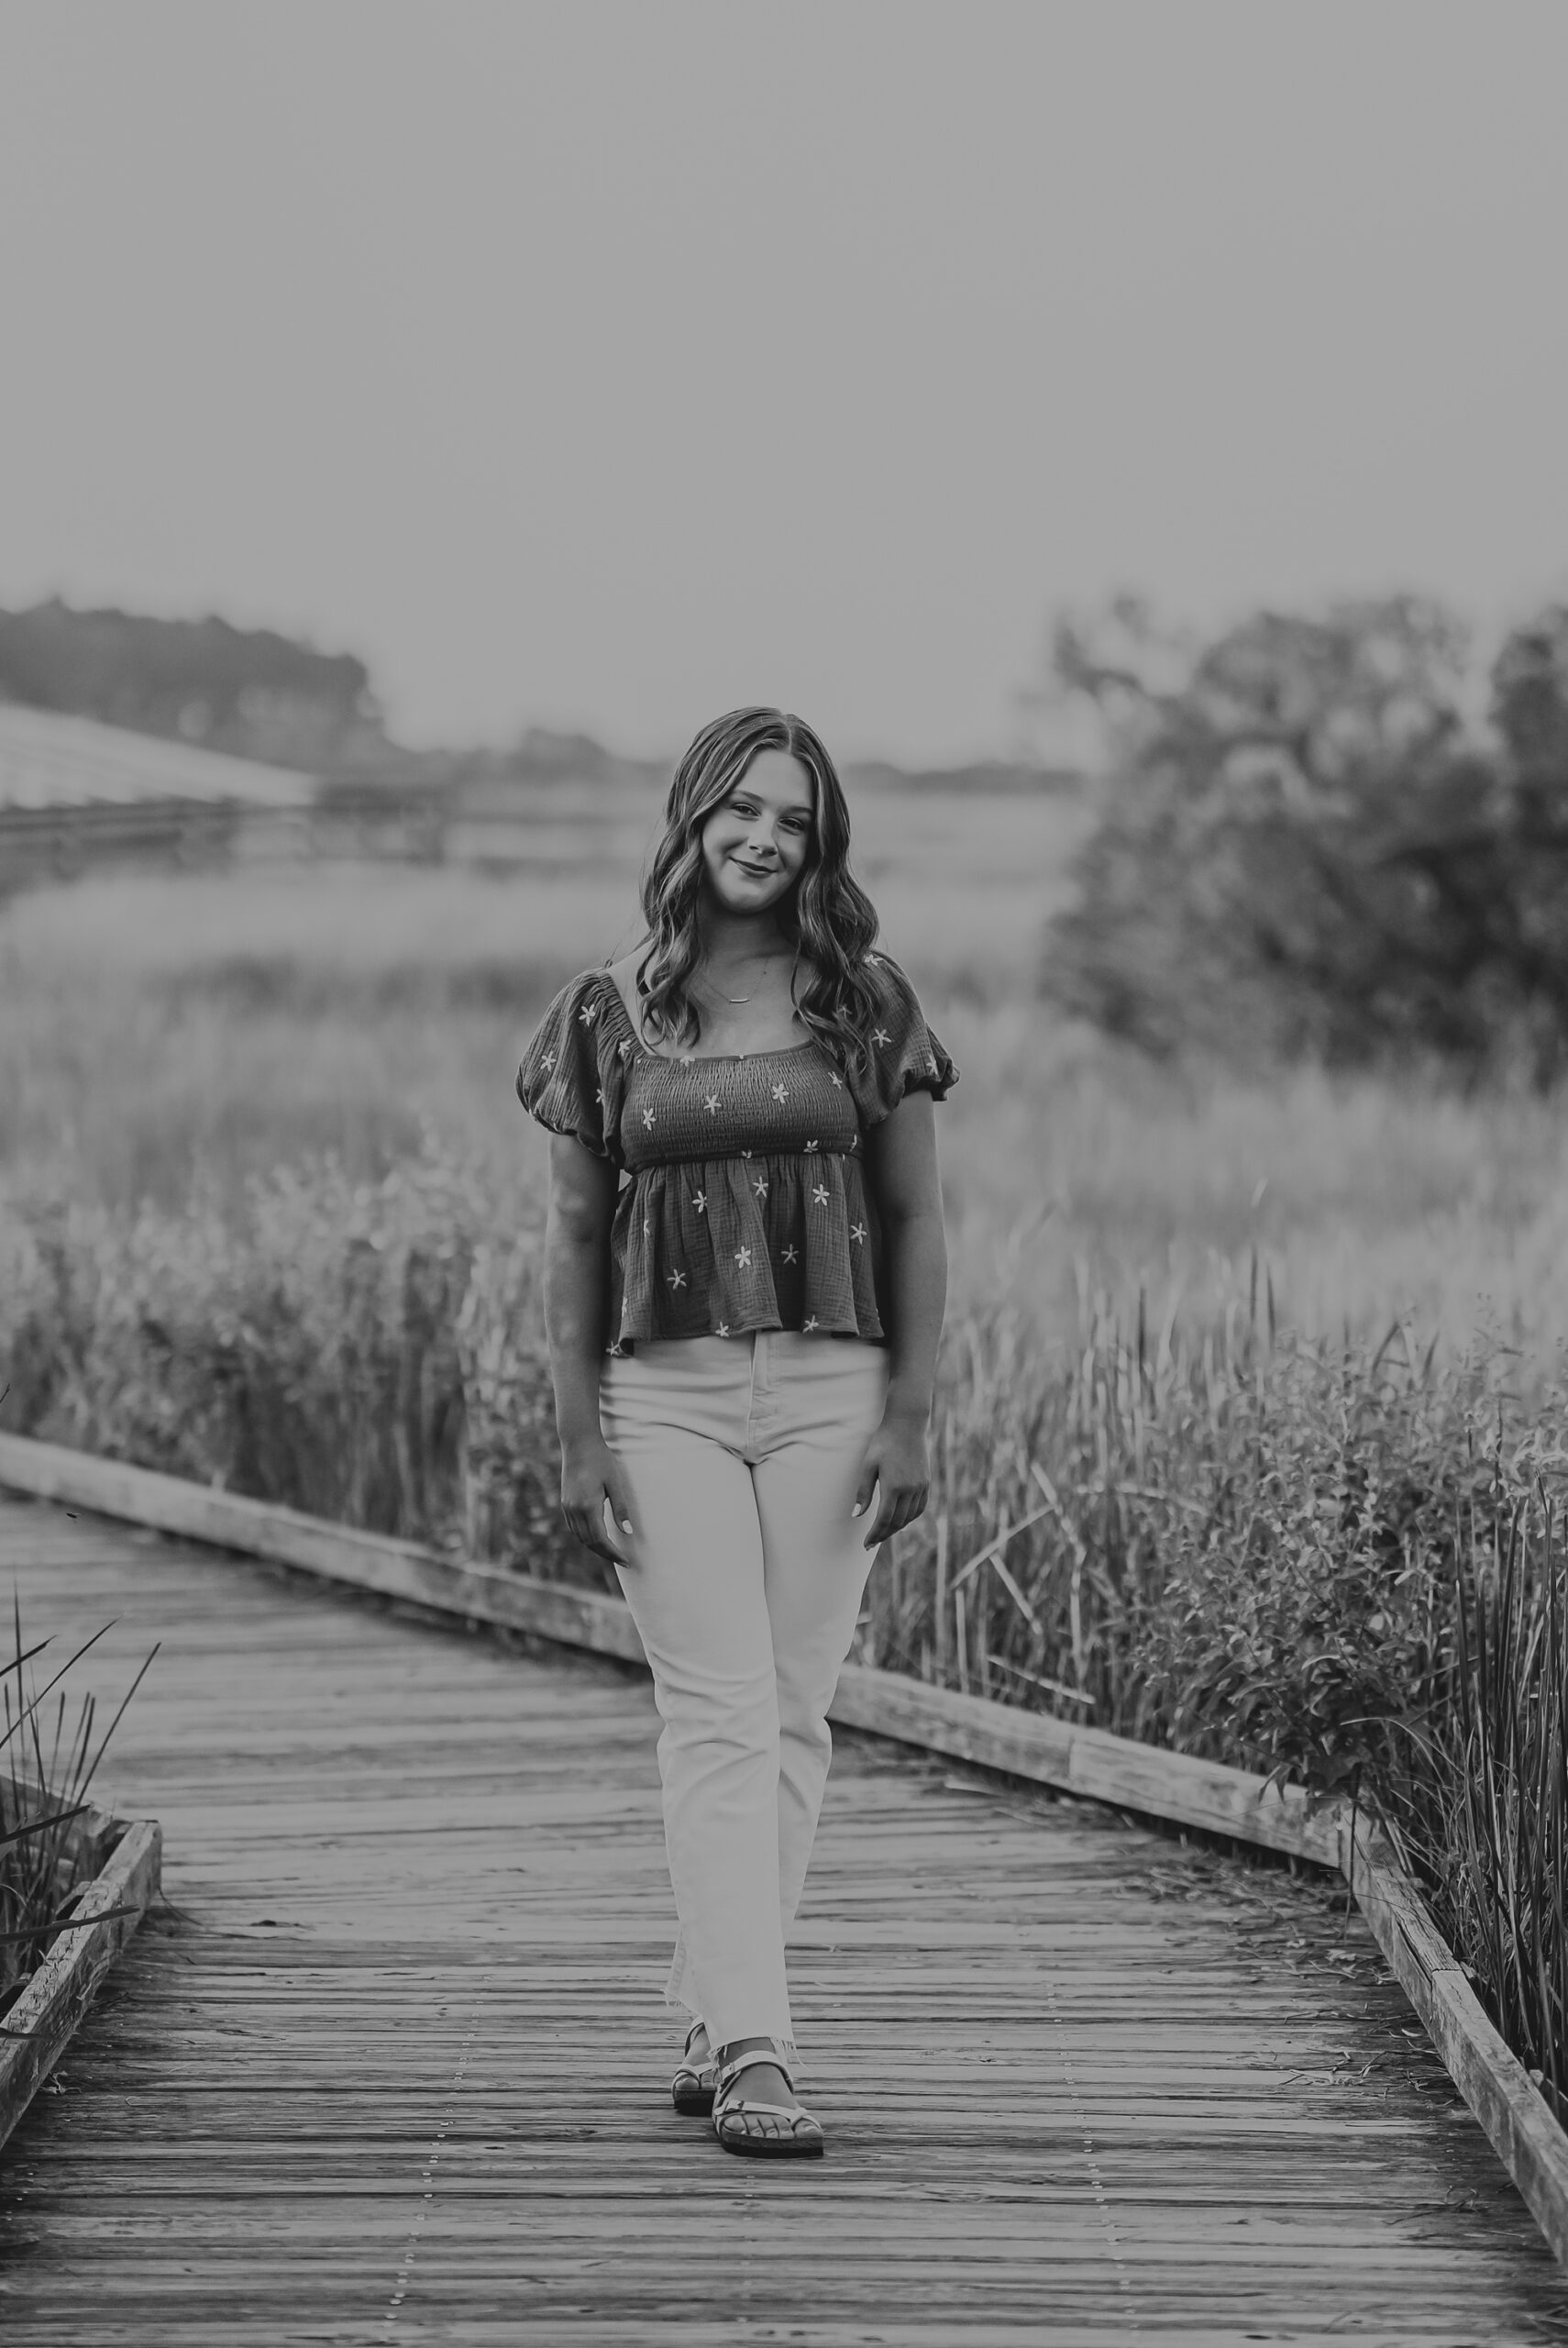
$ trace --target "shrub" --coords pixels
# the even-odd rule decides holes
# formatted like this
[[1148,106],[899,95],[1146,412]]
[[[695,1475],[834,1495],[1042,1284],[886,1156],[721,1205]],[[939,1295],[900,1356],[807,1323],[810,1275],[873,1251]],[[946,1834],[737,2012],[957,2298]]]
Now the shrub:
[[444,1151],[426,1127],[419,1155],[376,1182],[350,1183],[331,1156],[306,1168],[282,1167],[247,1181],[244,1214],[229,1219],[200,1191],[179,1215],[146,1203],[130,1213],[19,1197],[12,1206],[12,1308],[0,1330],[0,1368],[11,1384],[6,1420],[18,1430],[377,1531],[551,1574],[598,1566],[560,1523],[551,1379],[537,1337],[536,1248],[528,1235],[495,1237],[476,1175]]
[[1515,1060],[1544,1083],[1568,1061],[1568,609],[1553,609],[1507,639],[1492,670],[1489,728],[1473,721],[1465,632],[1441,606],[1410,597],[1333,605],[1318,616],[1262,614],[1197,649],[1158,642],[1142,608],[1124,600],[1105,621],[1065,623],[1055,653],[1062,682],[1098,700],[1114,748],[1100,820],[1077,860],[1077,901],[1052,925],[1042,975],[1049,996],[1158,1055],[1192,1046],[1264,1058],[1310,1054],[1334,1065],[1429,1053],[1474,1070]]

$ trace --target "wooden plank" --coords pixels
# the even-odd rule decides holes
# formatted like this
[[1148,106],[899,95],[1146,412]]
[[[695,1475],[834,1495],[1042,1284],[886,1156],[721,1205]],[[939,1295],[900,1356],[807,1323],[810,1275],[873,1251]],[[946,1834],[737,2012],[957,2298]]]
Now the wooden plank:
[[[73,1922],[60,1933],[48,1955],[5,2018],[6,2037],[0,2040],[0,2145],[11,2134],[35,2095],[60,2061],[116,1955],[135,1928],[160,1883],[161,1840],[158,1822],[141,1820],[126,1827],[112,1855],[77,1903]],[[128,1906],[132,1914],[110,1914],[105,1911]]]

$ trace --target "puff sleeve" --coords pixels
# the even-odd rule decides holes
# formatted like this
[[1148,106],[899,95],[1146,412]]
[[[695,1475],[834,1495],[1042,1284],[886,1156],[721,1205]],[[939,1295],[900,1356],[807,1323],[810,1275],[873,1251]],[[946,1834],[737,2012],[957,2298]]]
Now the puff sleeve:
[[603,971],[589,970],[575,977],[556,994],[523,1055],[516,1080],[517,1096],[529,1113],[550,1131],[574,1136],[594,1154],[621,1167],[620,1114],[625,1064],[613,1047],[603,1018]]
[[925,1090],[940,1102],[960,1077],[957,1067],[924,1019],[915,991],[901,969],[891,958],[879,952],[866,957],[882,1008],[868,1037],[870,1066],[867,1076],[851,1080],[863,1126],[868,1128],[881,1122],[911,1091]]

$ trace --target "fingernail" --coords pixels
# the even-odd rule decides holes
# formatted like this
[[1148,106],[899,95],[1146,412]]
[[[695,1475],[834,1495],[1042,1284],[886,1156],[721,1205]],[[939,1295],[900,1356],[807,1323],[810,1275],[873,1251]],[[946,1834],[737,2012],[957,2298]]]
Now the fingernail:
[[629,1534],[633,1529],[630,1520],[622,1520],[622,1529]]
[[856,1503],[852,1509],[852,1517],[858,1517],[863,1512],[863,1508],[864,1504]]

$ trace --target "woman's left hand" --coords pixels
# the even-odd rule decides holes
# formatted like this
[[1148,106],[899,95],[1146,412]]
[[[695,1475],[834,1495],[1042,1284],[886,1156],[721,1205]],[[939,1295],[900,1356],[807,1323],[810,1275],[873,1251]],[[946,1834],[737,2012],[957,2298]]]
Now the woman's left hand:
[[871,1550],[925,1512],[929,1494],[930,1476],[927,1439],[928,1413],[887,1413],[868,1444],[851,1514],[857,1516],[869,1507],[874,1488],[880,1487],[879,1504],[863,1546]]

